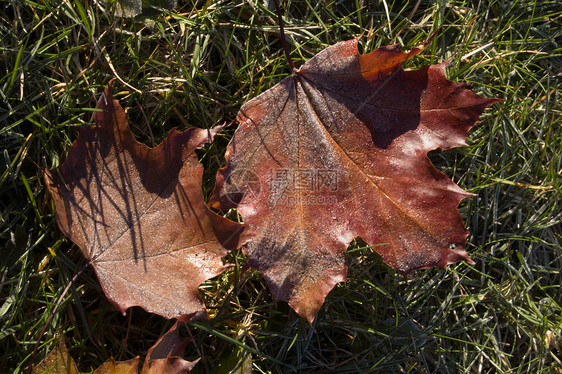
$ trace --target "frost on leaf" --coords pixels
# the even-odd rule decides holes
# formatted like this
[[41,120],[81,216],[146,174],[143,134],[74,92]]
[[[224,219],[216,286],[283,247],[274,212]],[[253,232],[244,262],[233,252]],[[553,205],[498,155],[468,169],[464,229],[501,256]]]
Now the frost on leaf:
[[112,96],[110,83],[97,106],[100,111],[94,114],[96,126],[79,128],[79,137],[72,146],[67,159],[58,170],[46,171],[45,178],[54,203],[57,222],[62,232],[74,242],[91,262],[107,297],[124,313],[128,307],[138,305],[150,312],[169,318],[195,313],[195,317],[206,317],[205,309],[198,291],[200,283],[221,273],[225,268],[221,260],[227,251],[239,247],[248,239],[243,227],[211,212],[205,205],[201,190],[202,169],[194,150],[211,141],[217,130],[191,128],[183,132],[172,130],[166,140],[152,149],[136,141],[130,130],[124,110]]
[[276,300],[285,300],[302,316],[312,322],[325,297],[335,284],[345,280],[347,271],[345,251],[351,241],[358,236],[371,245],[384,244],[375,248],[386,262],[404,275],[415,269],[446,265],[462,260],[472,263],[465,250],[466,230],[457,209],[459,202],[470,194],[462,190],[445,175],[434,168],[427,156],[428,151],[465,145],[465,137],[484,109],[497,100],[483,98],[466,89],[465,84],[452,82],[445,78],[445,64],[427,66],[418,70],[403,70],[401,64],[423,50],[424,45],[404,54],[397,45],[383,47],[365,55],[358,55],[357,39],[353,39],[329,47],[304,64],[298,72],[244,105],[238,114],[240,125],[226,151],[227,166],[219,171],[213,202],[224,209],[236,207],[247,225],[264,236],[249,244],[245,250],[249,257],[249,264],[263,274]]

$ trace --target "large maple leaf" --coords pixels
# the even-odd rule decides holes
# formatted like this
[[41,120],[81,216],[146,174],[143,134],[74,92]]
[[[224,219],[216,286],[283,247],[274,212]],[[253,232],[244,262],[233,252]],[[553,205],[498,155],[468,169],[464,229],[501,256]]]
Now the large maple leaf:
[[462,260],[472,263],[465,250],[466,230],[457,209],[459,202],[469,195],[433,166],[427,157],[428,150],[465,146],[465,137],[486,106],[496,101],[478,96],[465,88],[465,84],[448,81],[444,73],[446,64],[433,65],[417,70],[403,70],[401,64],[424,49],[425,44],[405,54],[395,45],[383,47],[365,55],[359,55],[357,47],[358,38],[329,47],[304,64],[295,74],[244,105],[238,114],[240,125],[227,149],[227,166],[219,172],[213,200],[223,208],[237,207],[246,224],[264,236],[249,244],[245,250],[249,257],[249,264],[263,274],[276,300],[285,300],[301,315],[311,322],[334,284],[346,280],[346,248],[358,235],[370,245],[383,244],[375,248],[385,261],[404,275],[415,269],[446,265]]
[[96,126],[79,128],[79,136],[72,146],[66,160],[59,169],[45,172],[45,178],[54,203],[57,222],[62,232],[74,242],[91,262],[107,297],[124,313],[128,307],[138,305],[150,312],[169,318],[195,313],[195,318],[205,316],[205,309],[198,291],[200,283],[221,273],[225,268],[221,260],[228,250],[239,247],[250,237],[240,225],[215,214],[206,207],[201,190],[202,168],[194,151],[210,141],[218,128],[210,130],[191,128],[183,132],[172,130],[166,140],[152,149],[136,141],[130,130],[124,110],[112,96],[110,83],[97,106],[100,111],[94,114]]

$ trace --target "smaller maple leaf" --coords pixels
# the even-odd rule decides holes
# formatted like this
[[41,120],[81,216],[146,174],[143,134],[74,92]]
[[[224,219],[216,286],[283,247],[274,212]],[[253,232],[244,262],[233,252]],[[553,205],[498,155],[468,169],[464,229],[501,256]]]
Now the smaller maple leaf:
[[32,374],[79,374],[79,372],[75,362],[70,355],[68,351],[64,340],[64,336],[60,336],[57,341],[55,346],[43,360],[37,365],[33,367]]
[[[191,362],[187,361],[182,358],[186,345],[192,338],[180,336],[179,330],[179,326],[185,323],[192,315],[187,315],[175,322],[170,330],[163,335],[158,340],[148,351],[146,359],[141,370],[141,374],[182,374],[189,373],[200,359]],[[58,338],[55,346],[43,360],[37,365],[33,367],[32,374],[78,374],[79,372],[75,362],[68,352],[65,342],[64,335]],[[117,361],[112,357],[94,371],[93,374],[137,374],[140,361],[138,356],[130,360],[124,361]]]
[[186,344],[194,338],[188,337],[181,337],[179,330],[180,326],[186,322],[190,316],[186,316],[180,319],[162,336],[158,340],[148,351],[146,359],[140,374],[175,374],[188,373],[196,365],[200,358],[190,362],[183,359]]
[[230,250],[239,247],[251,238],[244,226],[230,221],[210,211],[205,204],[201,190],[202,168],[194,151],[210,141],[219,128],[209,130],[194,128],[181,132],[172,129],[166,140],[153,149],[136,141],[130,130],[124,110],[112,96],[111,81],[99,102],[94,117],[96,126],[79,128],[79,136],[70,149],[67,159],[58,170],[45,171],[44,176],[54,203],[56,219],[61,231],[76,244],[91,263],[109,300],[123,313],[130,306],[138,305],[150,312],[169,318],[195,313],[194,318],[206,317],[206,312],[198,290],[200,283],[221,273],[225,268],[221,259]]
[[92,374],[137,374],[140,360],[138,356],[130,360],[124,361],[117,361],[112,357],[94,371]]

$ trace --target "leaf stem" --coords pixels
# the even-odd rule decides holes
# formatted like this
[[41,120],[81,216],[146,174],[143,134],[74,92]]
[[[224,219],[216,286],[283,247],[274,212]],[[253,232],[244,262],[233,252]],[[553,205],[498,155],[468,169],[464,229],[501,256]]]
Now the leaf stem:
[[39,335],[37,342],[31,355],[28,367],[27,374],[32,374],[33,364],[34,358],[36,354],[42,339],[45,333],[47,328],[52,320],[63,299],[69,290],[71,286],[78,278],[88,267],[90,265],[90,261],[87,261],[82,267],[73,277],[69,282],[59,298],[58,299],[45,324]]
[[297,70],[293,61],[290,55],[289,49],[287,43],[285,34],[284,29],[284,24],[283,22],[281,9],[278,0],[273,0],[274,2],[278,18],[278,21],[280,29],[281,42],[283,46],[285,54],[292,72],[294,75],[297,71]]

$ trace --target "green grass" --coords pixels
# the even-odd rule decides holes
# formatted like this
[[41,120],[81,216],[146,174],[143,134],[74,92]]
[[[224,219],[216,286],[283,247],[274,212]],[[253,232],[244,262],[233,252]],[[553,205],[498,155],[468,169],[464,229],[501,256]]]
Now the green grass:
[[[477,265],[458,264],[445,269],[418,271],[405,280],[358,242],[349,251],[349,281],[334,287],[311,328],[284,303],[275,304],[261,276],[254,271],[242,272],[244,258],[240,252],[230,254],[226,260],[239,265],[200,287],[212,318],[207,322],[191,323],[187,332],[194,337],[185,358],[203,357],[195,373],[224,373],[251,356],[255,373],[269,372],[524,373],[562,373],[562,202],[562,114],[561,102],[562,50],[562,11],[558,1],[385,1],[378,2],[350,1],[332,2],[290,1],[285,8],[285,22],[292,56],[298,66],[328,45],[362,35],[360,46],[362,53],[392,42],[408,49],[440,30],[433,44],[407,66],[413,67],[450,59],[449,78],[467,82],[476,93],[504,100],[488,109],[468,138],[469,147],[430,154],[435,164],[465,189],[478,195],[461,203],[460,211],[470,231],[468,250]],[[235,118],[240,105],[281,81],[290,72],[281,46],[275,14],[259,1],[180,1],[177,9],[151,19],[121,19],[99,1],[12,0],[0,2],[0,140],[3,158],[0,168],[0,372],[24,372],[36,341],[65,286],[85,262],[78,249],[58,231],[40,169],[59,166],[76,136],[75,126],[88,124],[97,98],[110,79],[117,76],[115,96],[127,110],[134,134],[150,146],[163,140],[171,128],[206,127],[224,123],[231,124],[200,156],[205,169],[204,192],[208,196],[213,189],[215,170],[224,163],[223,152],[236,127]],[[135,307],[123,317],[106,299],[91,268],[78,279],[53,316],[34,362],[38,363],[49,351],[62,333],[81,371],[90,372],[112,356],[123,361],[144,354],[172,323]]]

